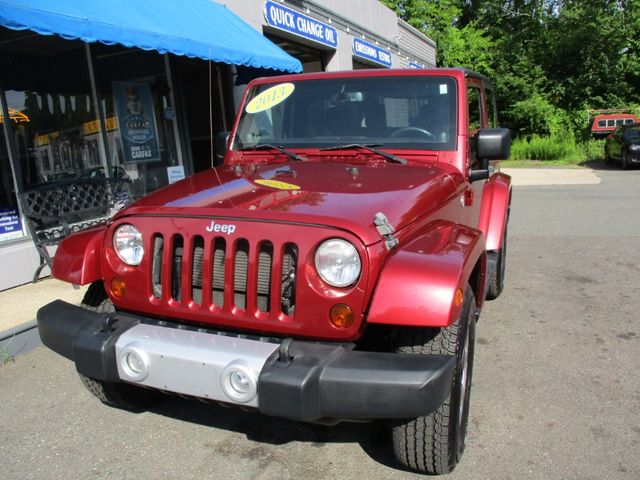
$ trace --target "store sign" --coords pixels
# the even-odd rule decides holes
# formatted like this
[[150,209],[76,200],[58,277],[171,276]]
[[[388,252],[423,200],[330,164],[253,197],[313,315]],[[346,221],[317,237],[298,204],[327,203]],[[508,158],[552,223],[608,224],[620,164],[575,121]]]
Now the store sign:
[[409,61],[408,66],[409,69],[422,69],[424,68],[421,64],[411,61]]
[[23,236],[22,225],[18,211],[14,208],[0,208],[0,242],[20,238]]
[[160,160],[160,155],[153,100],[149,84],[136,82],[113,82],[114,101],[118,126],[124,154],[124,163],[130,163]]
[[289,8],[269,0],[265,3],[264,12],[268,25],[325,45],[333,48],[337,48],[338,42],[337,30],[331,26],[290,8]]
[[376,45],[354,37],[352,46],[354,55],[382,65],[388,67],[392,67],[392,56],[391,52],[377,46]]

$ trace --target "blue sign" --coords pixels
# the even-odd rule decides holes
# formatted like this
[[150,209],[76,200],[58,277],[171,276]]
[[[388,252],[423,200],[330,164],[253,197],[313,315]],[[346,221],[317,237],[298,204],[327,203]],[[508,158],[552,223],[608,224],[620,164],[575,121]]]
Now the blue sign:
[[124,156],[124,162],[129,163],[160,160],[160,153],[153,100],[149,84],[137,82],[113,82],[113,90],[115,109]]
[[264,12],[268,25],[311,40],[333,48],[337,48],[338,42],[338,35],[336,29],[326,24],[292,9],[269,0],[265,2]]
[[16,208],[0,208],[0,241],[15,239],[23,236],[21,220]]
[[409,61],[408,66],[408,68],[413,69],[423,69],[424,67],[420,64],[413,61]]
[[391,52],[377,46],[376,45],[357,38],[353,38],[353,44],[352,46],[354,55],[358,57],[363,58],[387,67],[392,67],[392,56]]

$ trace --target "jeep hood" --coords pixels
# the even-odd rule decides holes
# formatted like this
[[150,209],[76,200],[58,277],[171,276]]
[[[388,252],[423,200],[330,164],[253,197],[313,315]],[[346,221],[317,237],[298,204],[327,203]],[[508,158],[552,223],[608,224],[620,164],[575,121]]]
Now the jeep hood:
[[328,161],[310,161],[263,165],[249,164],[221,167],[200,173],[148,195],[121,212],[118,217],[140,214],[148,215],[193,216],[262,220],[330,226],[350,231],[359,236],[366,245],[380,241],[381,237],[372,223],[377,212],[383,212],[397,232],[411,221],[428,213],[455,194],[461,178],[445,165],[404,165],[384,163],[351,164]]

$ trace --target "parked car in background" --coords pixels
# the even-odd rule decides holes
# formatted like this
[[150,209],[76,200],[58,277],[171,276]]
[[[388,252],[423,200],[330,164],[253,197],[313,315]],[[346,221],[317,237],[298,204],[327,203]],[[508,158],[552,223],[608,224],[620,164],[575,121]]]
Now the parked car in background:
[[612,133],[617,127],[633,124],[639,122],[637,115],[625,113],[612,113],[610,114],[600,114],[595,117],[591,127],[591,132],[594,137],[602,138]]
[[616,128],[614,132],[606,138],[604,154],[606,163],[609,164],[613,161],[619,162],[624,170],[634,165],[640,165],[640,123],[634,123]]

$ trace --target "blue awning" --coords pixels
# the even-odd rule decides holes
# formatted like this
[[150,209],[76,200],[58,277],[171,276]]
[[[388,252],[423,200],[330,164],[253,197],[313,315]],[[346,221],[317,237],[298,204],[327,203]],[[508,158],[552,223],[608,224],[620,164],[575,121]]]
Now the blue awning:
[[108,0],[98,1],[76,0],[0,0],[0,25],[15,30],[31,30],[43,35],[57,35],[67,39],[79,39],[86,42],[100,42],[110,45],[115,44],[202,59],[257,68],[267,68],[289,72],[302,72],[301,63],[264,37],[224,6],[209,0]]

